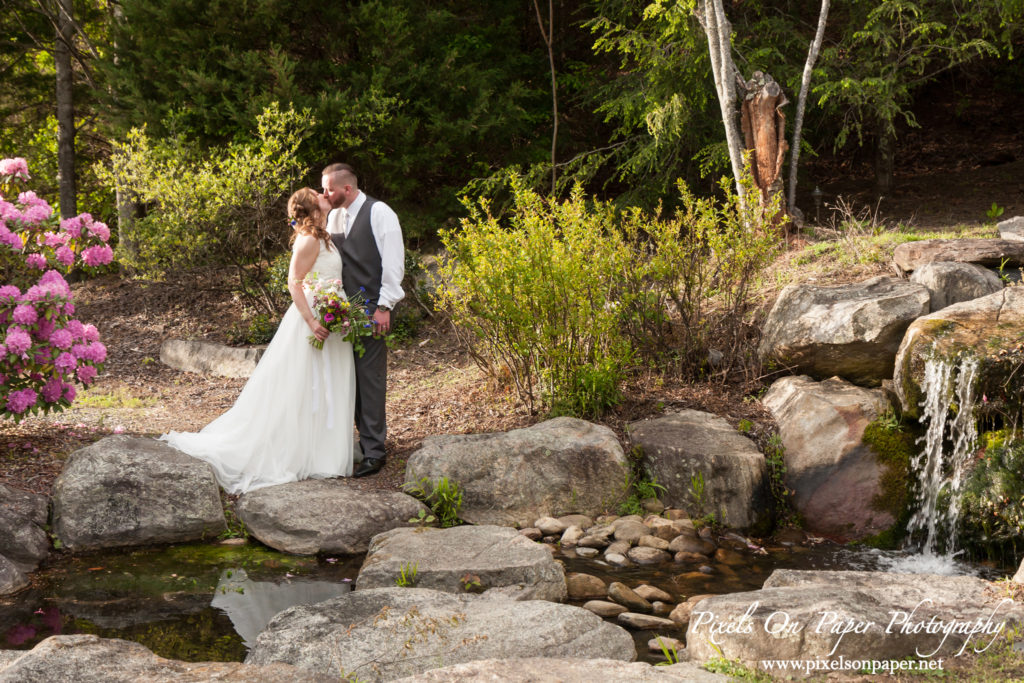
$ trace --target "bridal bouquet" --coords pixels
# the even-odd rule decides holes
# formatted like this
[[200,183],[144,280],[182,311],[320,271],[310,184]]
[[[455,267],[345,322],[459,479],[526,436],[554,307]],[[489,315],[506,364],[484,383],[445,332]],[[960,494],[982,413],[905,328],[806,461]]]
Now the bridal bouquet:
[[[342,334],[342,339],[351,343],[355,352],[362,356],[365,351],[361,337],[373,335],[373,326],[361,291],[351,298],[346,298],[340,279],[319,279],[314,272],[307,280],[307,285],[313,297],[313,311],[318,317],[320,323],[332,333]],[[311,345],[318,349],[323,349],[323,342],[311,334],[308,338]]]

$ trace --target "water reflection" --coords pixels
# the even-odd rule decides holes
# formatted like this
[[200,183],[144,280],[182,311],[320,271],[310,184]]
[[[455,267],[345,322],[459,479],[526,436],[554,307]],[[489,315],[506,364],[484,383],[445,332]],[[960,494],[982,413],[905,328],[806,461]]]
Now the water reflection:
[[342,583],[286,577],[283,581],[253,581],[243,569],[227,569],[222,573],[210,605],[226,613],[248,649],[254,646],[256,638],[273,616],[292,606],[313,604],[350,592],[352,583],[344,578]]

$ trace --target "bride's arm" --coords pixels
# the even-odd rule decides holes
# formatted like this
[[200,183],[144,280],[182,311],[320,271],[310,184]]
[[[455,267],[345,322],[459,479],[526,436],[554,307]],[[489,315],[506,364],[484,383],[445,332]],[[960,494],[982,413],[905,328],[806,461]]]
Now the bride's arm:
[[310,307],[303,290],[303,281],[315,263],[319,250],[319,244],[317,238],[311,235],[301,235],[296,238],[289,268],[288,288],[292,298],[300,314],[317,339],[324,341],[329,334],[329,330],[322,326]]

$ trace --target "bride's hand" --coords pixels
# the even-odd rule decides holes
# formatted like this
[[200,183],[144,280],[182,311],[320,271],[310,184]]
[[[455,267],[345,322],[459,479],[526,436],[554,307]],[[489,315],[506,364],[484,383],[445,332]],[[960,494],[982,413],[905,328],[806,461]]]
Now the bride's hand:
[[306,322],[317,339],[322,342],[326,340],[330,333],[328,329],[324,327],[315,319]]

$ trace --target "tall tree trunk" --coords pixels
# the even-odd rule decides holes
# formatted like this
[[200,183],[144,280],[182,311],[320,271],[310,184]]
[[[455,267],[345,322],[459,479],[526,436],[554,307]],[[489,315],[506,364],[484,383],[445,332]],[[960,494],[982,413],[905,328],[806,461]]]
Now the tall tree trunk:
[[800,158],[802,128],[806,101],[814,65],[817,59],[823,39],[826,24],[831,0],[822,0],[816,34],[809,48],[803,72],[800,90],[798,96],[791,151],[788,197],[788,205],[791,213],[795,212],[798,163]]
[[58,134],[58,171],[60,191],[60,213],[62,218],[69,218],[77,215],[77,195],[75,165],[75,131],[73,97],[73,77],[70,46],[74,36],[72,0],[56,0],[57,27],[55,41],[54,55],[56,72],[56,91]]
[[556,72],[553,49],[554,27],[554,17],[553,0],[548,0],[549,17],[546,31],[537,0],[532,0],[535,10],[540,31],[548,50],[551,81],[551,88],[553,108],[553,126],[551,150],[551,194],[555,195],[557,187],[556,155],[558,128],[558,106]]

